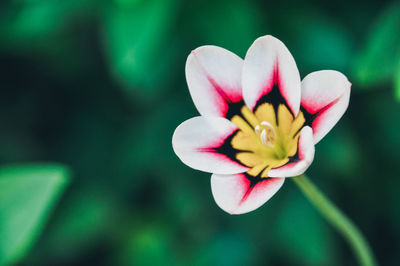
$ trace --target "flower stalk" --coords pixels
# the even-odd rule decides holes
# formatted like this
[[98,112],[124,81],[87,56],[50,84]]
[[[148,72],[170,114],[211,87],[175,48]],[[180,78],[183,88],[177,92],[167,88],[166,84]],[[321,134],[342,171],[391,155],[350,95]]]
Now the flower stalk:
[[293,178],[293,179],[303,193],[308,199],[325,218],[346,240],[352,248],[360,265],[365,266],[378,266],[370,247],[361,232],[347,216],[342,212],[304,175]]

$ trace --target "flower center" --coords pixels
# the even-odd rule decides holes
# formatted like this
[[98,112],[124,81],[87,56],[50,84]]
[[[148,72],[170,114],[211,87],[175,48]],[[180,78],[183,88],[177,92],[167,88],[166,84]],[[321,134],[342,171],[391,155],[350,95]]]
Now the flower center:
[[252,176],[260,176],[264,178],[268,177],[268,170],[277,168],[286,164],[293,158],[296,159],[296,155],[298,148],[299,133],[305,122],[304,114],[300,111],[295,118],[291,112],[283,103],[277,107],[267,102],[257,107],[255,111],[251,111],[247,106],[242,106],[240,115],[236,115],[231,118],[231,121],[238,126],[239,130],[231,140],[231,145],[237,151],[235,158],[244,165],[251,169],[246,173]]
[[259,137],[261,141],[262,144],[269,147],[274,147],[274,144],[277,138],[276,132],[274,128],[269,122],[263,121],[260,124],[256,125],[255,129],[254,127],[255,132]]

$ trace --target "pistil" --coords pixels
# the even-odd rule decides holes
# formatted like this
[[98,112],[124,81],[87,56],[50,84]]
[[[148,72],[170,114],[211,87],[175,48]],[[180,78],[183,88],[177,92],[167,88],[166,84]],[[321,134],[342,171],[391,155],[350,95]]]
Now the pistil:
[[274,128],[269,122],[263,121],[261,123],[254,128],[255,133],[258,135],[262,144],[269,147],[274,147],[274,144],[277,138],[276,132]]

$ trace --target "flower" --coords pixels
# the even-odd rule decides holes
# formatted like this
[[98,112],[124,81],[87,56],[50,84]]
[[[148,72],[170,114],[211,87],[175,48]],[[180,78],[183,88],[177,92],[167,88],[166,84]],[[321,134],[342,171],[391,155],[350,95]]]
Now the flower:
[[229,214],[241,214],[257,209],[273,196],[282,186],[286,177],[302,175],[314,159],[314,147],[331,129],[345,112],[349,102],[351,84],[342,73],[331,70],[316,71],[308,75],[301,81],[295,61],[287,48],[280,40],[268,35],[258,38],[248,50],[244,60],[225,49],[215,46],[201,46],[190,53],[186,65],[186,77],[190,93],[196,107],[201,115],[190,119],[179,125],[174,132],[172,141],[173,149],[182,162],[195,169],[212,173],[211,180],[212,193],[218,206]]

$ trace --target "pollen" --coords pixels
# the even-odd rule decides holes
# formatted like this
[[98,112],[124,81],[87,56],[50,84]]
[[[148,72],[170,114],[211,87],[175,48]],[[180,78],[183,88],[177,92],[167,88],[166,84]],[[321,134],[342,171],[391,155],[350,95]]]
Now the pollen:
[[277,136],[276,132],[274,128],[269,122],[263,121],[261,123],[254,128],[255,133],[258,135],[262,144],[269,147],[274,147],[274,144],[277,138]]

